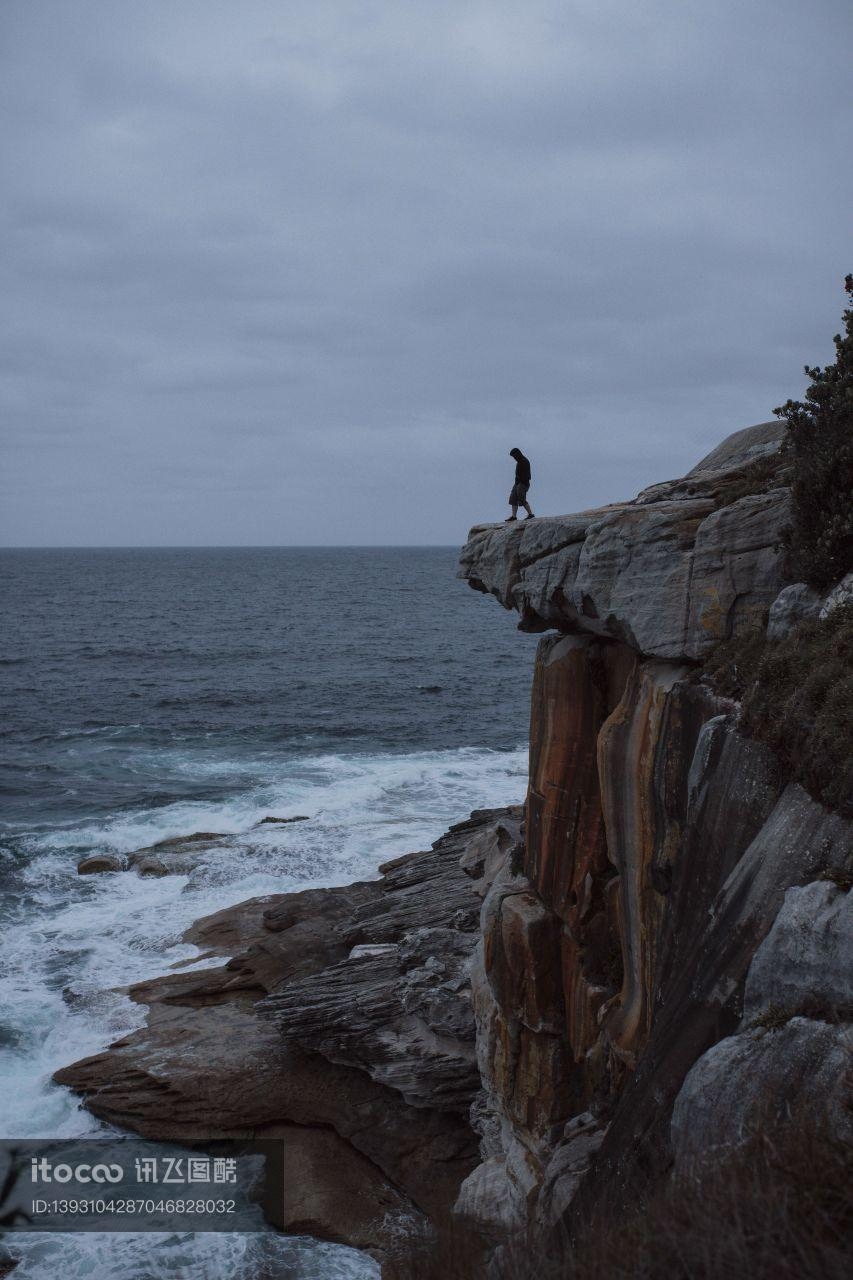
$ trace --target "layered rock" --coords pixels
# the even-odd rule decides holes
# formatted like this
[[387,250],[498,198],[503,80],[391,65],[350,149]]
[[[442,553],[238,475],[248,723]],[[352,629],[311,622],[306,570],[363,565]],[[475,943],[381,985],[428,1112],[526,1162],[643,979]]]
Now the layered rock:
[[147,1025],[98,1054],[59,1071],[55,1079],[80,1091],[89,1110],[113,1123],[156,1138],[277,1137],[284,1141],[288,1177],[279,1225],[384,1253],[394,1245],[401,1221],[445,1221],[462,1180],[476,1161],[476,1139],[467,1114],[478,1087],[468,967],[477,942],[480,900],[519,840],[520,810],[477,812],[426,851],[386,864],[378,881],[251,900],[195,923],[185,936],[208,959],[230,957],[224,965],[193,972],[176,972],[131,988],[131,997],[148,1005]]
[[582,632],[620,640],[642,655],[675,660],[698,660],[718,643],[758,622],[784,585],[780,533],[787,519],[789,499],[780,447],[782,426],[771,422],[734,434],[682,479],[648,489],[633,501],[570,516],[474,527],[462,553],[460,574],[476,589],[493,594],[507,608],[520,612],[522,629]]

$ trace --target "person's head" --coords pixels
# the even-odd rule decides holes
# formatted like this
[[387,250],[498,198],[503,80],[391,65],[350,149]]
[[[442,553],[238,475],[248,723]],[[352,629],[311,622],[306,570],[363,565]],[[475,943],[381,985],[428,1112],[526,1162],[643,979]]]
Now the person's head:
[[510,456],[517,460],[522,456],[519,448],[515,447],[510,450]]

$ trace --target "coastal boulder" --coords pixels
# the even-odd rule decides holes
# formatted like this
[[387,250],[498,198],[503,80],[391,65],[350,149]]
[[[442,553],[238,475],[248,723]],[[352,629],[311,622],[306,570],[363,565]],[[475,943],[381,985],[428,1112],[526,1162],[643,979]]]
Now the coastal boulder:
[[744,1000],[744,1019],[749,1022],[769,1013],[853,1019],[853,895],[828,879],[800,887],[789,888],[770,932],[755,954],[747,977]]
[[678,1172],[686,1171],[695,1163],[709,1163],[750,1138],[758,1129],[769,1130],[792,1119],[814,1131],[824,1130],[847,1144],[853,1139],[851,1071],[853,1056],[853,1029],[849,1024],[840,1026],[796,1016],[782,1026],[756,1029],[722,1040],[701,1057],[688,1074],[674,1106],[672,1117],[672,1146]]
[[767,629],[767,637],[771,642],[785,639],[796,625],[805,620],[818,617],[821,610],[822,598],[819,592],[805,583],[796,583],[784,587],[770,608]]

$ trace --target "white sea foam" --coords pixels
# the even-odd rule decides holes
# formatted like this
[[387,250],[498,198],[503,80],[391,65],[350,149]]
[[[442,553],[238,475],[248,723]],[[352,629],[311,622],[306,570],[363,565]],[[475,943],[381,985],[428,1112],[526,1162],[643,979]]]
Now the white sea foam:
[[14,1256],[22,1259],[14,1274],[17,1280],[134,1280],[242,1280],[378,1280],[380,1268],[370,1257],[351,1249],[303,1238],[290,1238],[274,1235],[182,1233],[56,1234],[17,1233],[7,1238]]
[[[250,772],[254,785],[216,803],[184,803],[126,813],[28,838],[21,910],[0,937],[0,973],[7,996],[6,1024],[15,1041],[6,1053],[0,1095],[0,1132],[7,1136],[62,1137],[96,1133],[104,1127],[80,1107],[76,1095],[51,1083],[57,1067],[97,1051],[142,1023],[145,1011],[116,990],[199,954],[179,938],[195,919],[253,896],[342,883],[373,876],[383,861],[429,844],[452,822],[464,819],[472,808],[518,802],[524,792],[527,753],[464,749],[401,755],[323,755],[290,760],[218,761],[215,770],[231,783]],[[142,1276],[260,1276],[264,1259],[250,1255],[249,1237],[171,1237],[152,1251],[154,1236],[124,1237],[115,1253],[105,1237],[79,1235],[62,1246],[56,1238],[28,1237],[20,1277],[53,1280],[61,1247],[61,1273],[68,1276],[109,1275],[110,1280]],[[80,878],[75,863],[88,852],[124,852],[197,831],[224,832],[233,838],[205,854],[202,865],[188,875],[141,879],[133,871]],[[306,1241],[299,1254],[270,1274],[312,1279],[375,1275],[372,1262],[359,1256]],[[305,814],[308,822],[256,826],[264,816],[288,817]],[[181,763],[187,770],[211,766],[187,755]],[[111,1270],[99,1271],[98,1256],[108,1248]],[[273,1240],[264,1249],[295,1248],[295,1242]],[[217,1258],[216,1270],[205,1270],[208,1251]],[[137,1269],[142,1256],[150,1270]]]

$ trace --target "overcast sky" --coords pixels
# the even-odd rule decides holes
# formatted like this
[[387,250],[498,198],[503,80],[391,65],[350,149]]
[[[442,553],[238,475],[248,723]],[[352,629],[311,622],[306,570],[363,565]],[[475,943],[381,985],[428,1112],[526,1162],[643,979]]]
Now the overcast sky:
[[804,389],[803,364],[831,360],[853,258],[850,76],[853,9],[847,0],[278,0],[0,0],[2,409],[1,543],[18,545],[460,543],[472,522],[504,518],[515,444],[533,459],[533,510],[554,514],[631,496],[644,484],[681,474],[731,430],[770,418],[773,406]]

